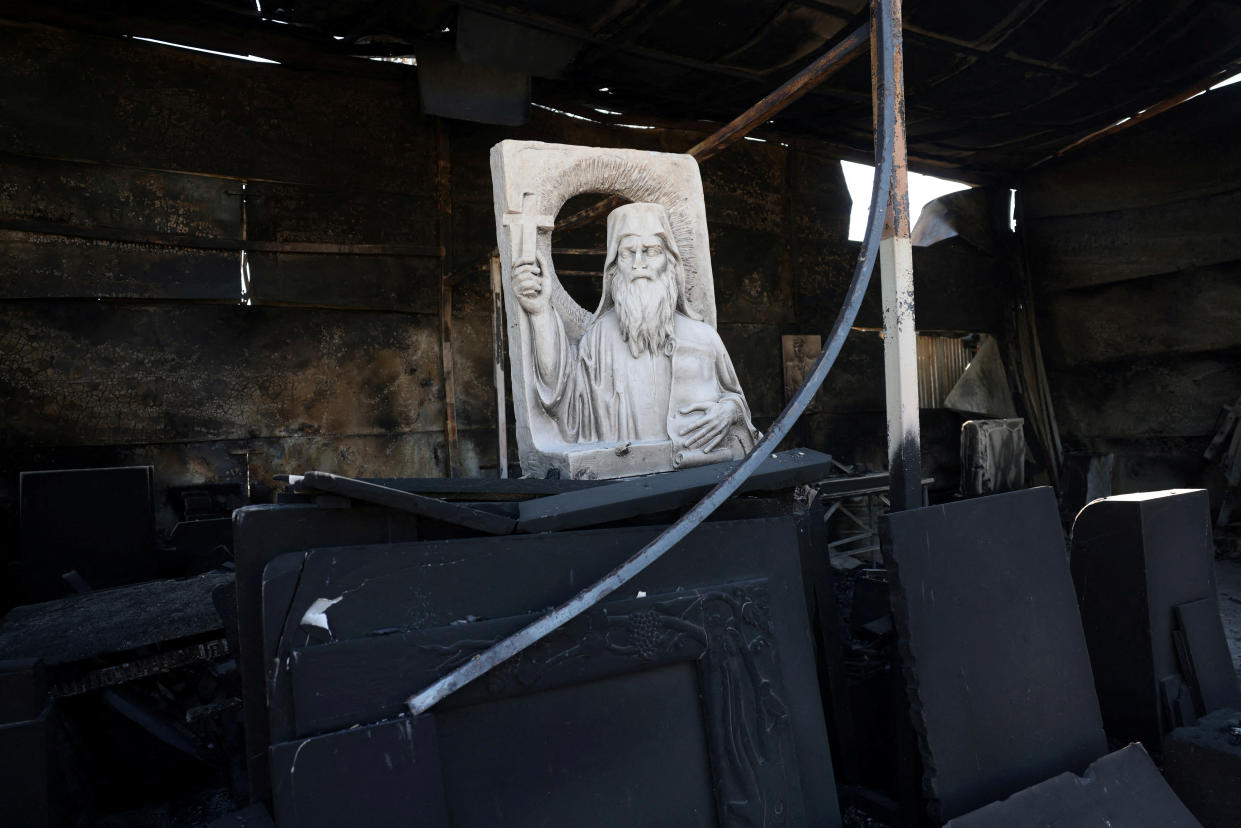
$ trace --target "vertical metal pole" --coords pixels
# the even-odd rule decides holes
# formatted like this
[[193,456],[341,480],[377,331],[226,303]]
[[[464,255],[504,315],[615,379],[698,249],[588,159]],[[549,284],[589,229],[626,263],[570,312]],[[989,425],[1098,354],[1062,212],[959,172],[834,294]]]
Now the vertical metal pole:
[[498,255],[493,254],[490,259],[490,276],[492,296],[493,348],[493,373],[496,392],[499,478],[508,478],[507,422],[506,413],[506,379],[504,365],[504,350],[505,329],[502,287],[501,262]]
[[[899,0],[890,4],[891,14],[885,16],[878,0],[872,0],[872,80],[877,86],[880,76],[877,60],[892,59],[895,65],[894,75],[896,108],[891,188],[880,245],[879,258],[883,307],[888,453],[892,510],[898,511],[922,506],[919,408],[913,272],[907,174],[901,7]],[[883,55],[876,47],[876,29],[882,25],[891,34],[892,56]],[[873,97],[876,102],[882,100],[882,90],[876,87]]]

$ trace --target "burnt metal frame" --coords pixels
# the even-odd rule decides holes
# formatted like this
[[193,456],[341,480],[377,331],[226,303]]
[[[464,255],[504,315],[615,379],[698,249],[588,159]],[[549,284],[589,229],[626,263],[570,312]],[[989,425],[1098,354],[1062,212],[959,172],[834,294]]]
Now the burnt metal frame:
[[[879,236],[885,225],[885,214],[896,208],[898,221],[903,201],[906,239],[908,234],[907,197],[905,174],[900,0],[871,0],[872,80],[875,114],[876,165],[868,223],[846,299],[821,352],[802,385],[751,453],[698,503],[652,541],[591,587],[409,698],[406,705],[414,716],[428,710],[440,700],[547,636],[612,593],[672,548],[735,492],[787,434],[811,400],[837,358],[859,310],[880,245]],[[889,451],[894,471],[908,481],[911,467],[916,467],[920,451],[916,429],[911,436],[906,430],[899,445]],[[912,272],[909,268],[908,302],[902,301],[892,313],[885,312],[885,320],[913,328]],[[916,505],[903,495],[894,498],[894,508]],[[913,406],[917,400],[916,375],[913,381]],[[920,485],[920,474],[914,474],[912,481]]]

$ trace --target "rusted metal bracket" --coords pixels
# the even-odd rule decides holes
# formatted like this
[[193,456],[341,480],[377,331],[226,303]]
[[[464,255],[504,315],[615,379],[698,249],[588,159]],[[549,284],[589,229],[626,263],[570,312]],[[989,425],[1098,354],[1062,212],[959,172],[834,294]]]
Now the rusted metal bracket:
[[413,715],[421,714],[458,689],[555,631],[620,587],[664,555],[734,493],[774,450],[813,398],[839,354],[861,306],[878,251],[885,207],[889,202],[893,165],[896,116],[903,83],[895,49],[899,34],[899,0],[872,0],[872,19],[876,33],[873,47],[880,56],[875,81],[875,97],[880,101],[875,133],[876,163],[868,223],[851,282],[841,310],[814,365],[795,394],[754,449],[696,505],[652,541],[603,578],[562,605],[407,699],[407,707]]

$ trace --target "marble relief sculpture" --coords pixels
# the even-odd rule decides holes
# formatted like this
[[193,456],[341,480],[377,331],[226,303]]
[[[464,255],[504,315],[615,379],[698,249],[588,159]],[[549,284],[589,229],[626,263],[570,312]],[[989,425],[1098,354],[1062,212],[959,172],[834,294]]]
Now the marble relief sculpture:
[[[504,141],[491,151],[499,247],[501,254],[518,443],[524,474],[542,476],[552,470],[577,479],[627,476],[741,458],[759,439],[729,355],[714,328],[715,313],[701,184],[696,163],[690,156],[512,141]],[[570,196],[590,192],[620,195],[631,200],[608,215],[601,302],[591,315],[566,293],[556,276],[550,234],[556,214]]]

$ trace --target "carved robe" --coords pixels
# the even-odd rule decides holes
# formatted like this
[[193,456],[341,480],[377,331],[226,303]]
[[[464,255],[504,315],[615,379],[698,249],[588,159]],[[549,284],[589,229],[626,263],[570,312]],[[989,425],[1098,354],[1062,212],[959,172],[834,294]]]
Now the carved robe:
[[[674,334],[661,353],[646,352],[634,357],[621,335],[614,307],[595,319],[576,345],[569,340],[557,313],[551,313],[557,333],[554,365],[546,373],[535,364],[535,386],[539,402],[558,424],[566,443],[612,443],[671,440],[680,465],[739,458],[752,448],[759,436],[751,421],[751,415],[729,355],[714,328],[677,312],[674,317]],[[679,410],[692,404],[726,401],[735,406],[739,414],[726,435],[710,454],[685,449],[679,431],[703,416],[702,410],[680,415]]]

